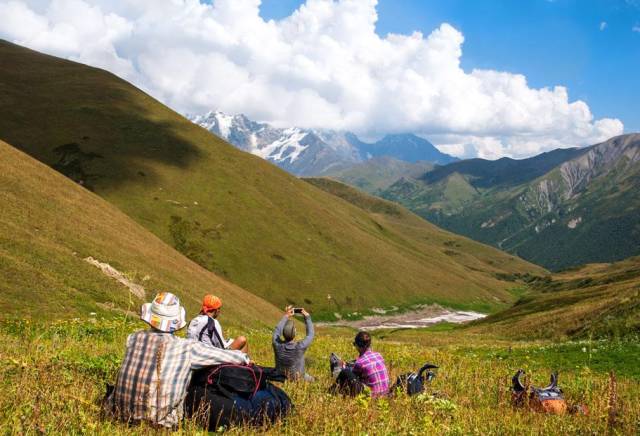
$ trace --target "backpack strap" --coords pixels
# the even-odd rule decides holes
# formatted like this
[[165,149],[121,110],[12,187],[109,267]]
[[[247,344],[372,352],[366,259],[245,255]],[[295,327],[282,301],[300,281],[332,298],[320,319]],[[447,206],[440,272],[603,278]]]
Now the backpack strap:
[[198,338],[199,341],[202,341],[202,338],[205,332],[206,331],[213,345],[213,335],[215,334],[219,344],[220,344],[220,348],[224,348],[224,342],[220,336],[215,326],[215,322],[213,318],[207,316],[207,324],[203,327],[199,333]]
[[438,366],[428,363],[421,367],[417,373],[419,377],[423,377],[423,373],[427,370],[431,369],[435,369],[439,367]]

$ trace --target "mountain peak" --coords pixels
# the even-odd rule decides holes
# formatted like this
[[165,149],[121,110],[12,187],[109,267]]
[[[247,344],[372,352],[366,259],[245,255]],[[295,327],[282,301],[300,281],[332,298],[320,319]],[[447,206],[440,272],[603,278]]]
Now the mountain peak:
[[298,127],[276,128],[268,124],[252,121],[243,114],[229,115],[217,110],[211,110],[203,115],[188,117],[192,122],[196,123],[239,148],[270,161],[295,175],[310,176],[322,175],[345,168],[373,157],[388,156],[398,160],[411,163],[420,162],[429,162],[439,164],[445,164],[458,159],[441,152],[427,140],[412,133],[390,134],[373,144],[364,143],[354,133],[325,129],[307,129]]
[[386,155],[391,156],[404,161],[413,163],[421,161],[425,161],[443,165],[449,163],[457,161],[457,158],[441,152],[429,141],[412,133],[386,134],[382,139],[372,144],[361,143],[361,150],[369,157],[374,157]]

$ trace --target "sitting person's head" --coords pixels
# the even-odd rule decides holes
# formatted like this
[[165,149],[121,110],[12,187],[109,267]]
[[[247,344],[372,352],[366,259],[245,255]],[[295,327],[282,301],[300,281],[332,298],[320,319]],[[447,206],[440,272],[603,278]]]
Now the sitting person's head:
[[204,296],[200,314],[211,316],[213,318],[217,318],[220,312],[222,306],[222,302],[220,298],[214,295],[209,294]]
[[296,328],[295,323],[293,320],[289,319],[286,323],[284,327],[282,332],[283,336],[285,342],[290,342],[294,340],[296,336]]
[[172,333],[183,328],[186,324],[186,315],[185,310],[180,304],[179,298],[173,294],[168,292],[159,292],[152,302],[144,304],[141,309],[141,314],[140,318],[147,323],[154,329],[161,332]]
[[358,350],[361,355],[370,348],[371,344],[371,337],[368,332],[360,331],[356,336],[354,340],[354,345]]

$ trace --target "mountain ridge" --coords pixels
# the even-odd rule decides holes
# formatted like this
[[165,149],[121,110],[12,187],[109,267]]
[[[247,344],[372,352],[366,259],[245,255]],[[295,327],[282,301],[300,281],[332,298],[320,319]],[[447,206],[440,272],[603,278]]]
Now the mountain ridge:
[[188,119],[239,148],[269,161],[295,175],[302,176],[319,176],[342,170],[376,157],[388,156],[411,163],[426,161],[440,164],[454,161],[458,159],[441,152],[428,141],[413,134],[402,134],[388,135],[373,143],[362,142],[354,133],[324,129],[306,129],[297,127],[275,128],[268,124],[251,120],[243,114],[229,115],[219,111],[210,111],[202,115],[187,115]]
[[[400,202],[425,218],[452,231],[501,248],[552,269],[559,269],[583,263],[617,261],[640,253],[636,246],[640,241],[640,217],[637,207],[640,203],[640,197],[636,193],[640,178],[640,134],[626,134],[586,148],[537,156],[525,162],[525,166],[533,162],[536,171],[513,171],[509,168],[503,173],[490,173],[496,164],[486,161],[460,162],[436,169],[417,180],[400,180],[381,194],[385,198]],[[458,174],[457,199],[447,194],[453,174]],[[465,174],[454,171],[480,163],[481,168]],[[542,165],[535,160],[548,159]],[[547,168],[553,163],[557,164],[552,169]],[[488,174],[489,178],[476,177]]]
[[350,313],[365,308],[427,300],[448,304],[474,302],[492,310],[509,303],[514,297],[506,290],[514,284],[497,278],[501,274],[520,272],[545,274],[543,269],[497,250],[445,232],[424,221],[411,218],[424,242],[418,247],[402,235],[409,223],[375,216],[268,163],[225,142],[110,73],[0,42],[0,83],[7,84],[0,98],[0,137],[101,196],[165,242],[210,271],[276,305],[303,304],[317,316],[331,317],[335,312]]
[[225,301],[228,323],[239,326],[246,322],[268,325],[278,317],[278,310],[262,299],[224,280],[191,261],[136,223],[115,207],[52,169],[0,140],[0,181],[3,187],[0,196],[3,206],[0,213],[0,272],[3,278],[0,284],[0,318],[27,317],[38,319],[79,317],[120,315],[137,311],[140,304],[149,300],[159,291],[170,291],[179,296],[190,317],[197,313],[203,294],[214,291]]

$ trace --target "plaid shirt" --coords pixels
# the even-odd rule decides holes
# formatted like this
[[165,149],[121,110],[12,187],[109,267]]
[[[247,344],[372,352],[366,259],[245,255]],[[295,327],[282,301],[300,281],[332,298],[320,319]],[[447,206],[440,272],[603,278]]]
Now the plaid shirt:
[[110,404],[117,418],[130,422],[146,420],[164,427],[176,427],[183,416],[184,400],[191,377],[192,370],[222,363],[248,364],[248,357],[242,352],[215,348],[193,340],[179,338],[169,333],[165,333],[155,330],[147,330],[134,333],[128,337],[126,354],[118,374],[115,389],[110,399]]
[[353,371],[361,380],[361,381],[371,389],[371,397],[377,397],[387,395],[389,388],[389,375],[383,357],[378,353],[369,349],[356,360]]

